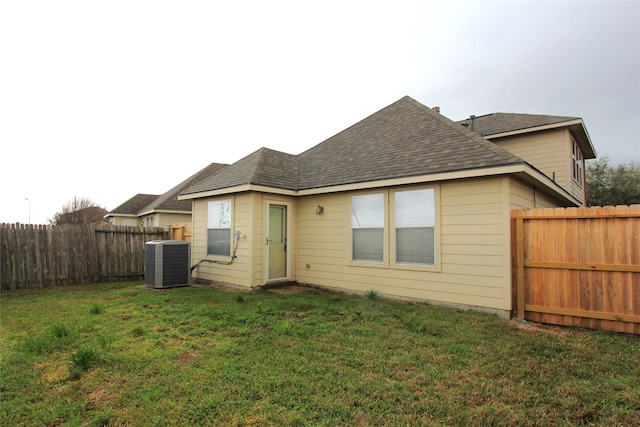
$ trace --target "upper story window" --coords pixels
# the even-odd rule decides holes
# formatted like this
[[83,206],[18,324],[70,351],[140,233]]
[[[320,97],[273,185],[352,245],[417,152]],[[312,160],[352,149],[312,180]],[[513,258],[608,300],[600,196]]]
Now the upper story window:
[[572,174],[574,181],[578,183],[581,187],[583,185],[584,167],[584,160],[583,155],[579,146],[576,141],[572,137]]
[[232,207],[231,199],[222,199],[208,202],[207,211],[207,255],[223,256],[227,257],[231,256],[231,229]]

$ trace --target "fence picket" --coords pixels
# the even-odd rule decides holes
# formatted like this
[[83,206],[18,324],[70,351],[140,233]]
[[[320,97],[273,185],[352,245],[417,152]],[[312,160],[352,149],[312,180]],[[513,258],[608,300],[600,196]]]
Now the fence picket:
[[[611,207],[535,209],[512,211],[513,224],[519,225],[512,231],[516,236],[514,253],[524,253],[524,259],[514,261],[514,268],[520,268],[514,283],[514,290],[518,304],[518,316],[535,321],[640,334],[640,205]],[[521,228],[524,235],[518,236]],[[522,276],[524,283],[518,281]]]
[[149,240],[166,239],[169,234],[162,228],[129,227],[100,224],[57,226],[40,225],[4,224],[0,225],[0,289],[5,290],[14,289],[37,288],[70,284],[93,283],[99,281],[119,279],[135,279],[144,277],[144,243]]

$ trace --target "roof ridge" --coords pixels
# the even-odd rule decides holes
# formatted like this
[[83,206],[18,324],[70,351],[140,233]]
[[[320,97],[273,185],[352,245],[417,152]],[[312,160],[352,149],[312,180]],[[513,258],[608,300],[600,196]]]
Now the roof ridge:
[[261,147],[261,148],[257,150],[258,155],[258,159],[255,163],[250,176],[249,181],[250,185],[260,181],[259,180],[260,176],[262,172],[262,167],[266,161],[266,150],[269,149],[265,147]]
[[523,163],[527,162],[518,156],[492,142],[473,131],[469,130],[455,121],[453,121],[440,113],[425,105],[411,98],[408,98],[414,103],[420,108],[421,108],[433,117],[437,117],[439,121],[445,124],[464,136],[472,139],[501,157],[507,162],[517,159]]
[[359,125],[363,122],[367,120],[371,117],[379,113],[384,110],[389,109],[401,102],[408,100],[418,103],[414,99],[407,95],[406,95],[401,98],[397,100],[392,103],[385,106],[370,114],[369,114],[360,120],[345,128],[326,138],[325,139],[299,154],[296,156],[302,156],[309,152],[309,151],[313,150],[321,145],[325,142],[330,140],[340,134],[348,132],[351,129]]

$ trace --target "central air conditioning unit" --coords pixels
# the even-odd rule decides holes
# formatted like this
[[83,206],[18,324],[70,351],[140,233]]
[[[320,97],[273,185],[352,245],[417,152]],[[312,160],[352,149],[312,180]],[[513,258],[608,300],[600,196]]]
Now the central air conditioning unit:
[[171,240],[153,240],[145,243],[145,284],[150,285],[154,288],[168,288],[189,285],[191,272],[190,267],[190,242]]

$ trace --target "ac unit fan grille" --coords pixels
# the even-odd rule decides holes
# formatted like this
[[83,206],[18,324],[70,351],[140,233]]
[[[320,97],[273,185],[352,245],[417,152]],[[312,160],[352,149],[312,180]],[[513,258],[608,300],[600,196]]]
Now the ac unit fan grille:
[[190,274],[189,261],[190,263],[190,247],[188,242],[176,241],[150,241],[145,244],[145,283],[156,288],[162,288],[178,286],[184,286],[189,284]]

